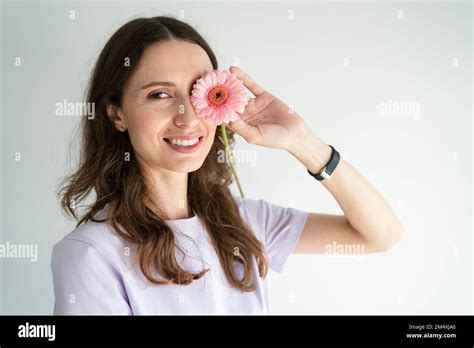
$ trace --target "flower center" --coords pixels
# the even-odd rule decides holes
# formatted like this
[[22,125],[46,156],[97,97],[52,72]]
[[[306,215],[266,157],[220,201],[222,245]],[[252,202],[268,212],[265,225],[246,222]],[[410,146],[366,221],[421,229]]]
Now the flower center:
[[208,99],[211,104],[217,106],[224,104],[228,98],[228,94],[227,89],[226,89],[221,86],[217,86],[213,88],[212,88],[208,94]]

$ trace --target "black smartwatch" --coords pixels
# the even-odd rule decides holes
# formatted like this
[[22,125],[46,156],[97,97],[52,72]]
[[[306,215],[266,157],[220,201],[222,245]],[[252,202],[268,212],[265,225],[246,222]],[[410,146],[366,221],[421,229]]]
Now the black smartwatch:
[[309,171],[309,169],[307,169],[308,173],[316,179],[316,180],[321,181],[325,179],[329,179],[337,166],[340,160],[340,155],[339,153],[333,146],[329,145],[331,147],[332,151],[331,156],[329,161],[326,165],[321,171],[320,173],[314,174]]

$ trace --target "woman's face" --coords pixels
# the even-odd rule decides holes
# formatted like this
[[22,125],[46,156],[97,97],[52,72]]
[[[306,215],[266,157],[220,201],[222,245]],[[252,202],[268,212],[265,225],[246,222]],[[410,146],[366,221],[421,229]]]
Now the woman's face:
[[[206,52],[199,45],[183,41],[172,40],[164,42],[157,43],[145,48],[137,68],[134,72],[124,88],[121,108],[108,107],[108,112],[117,128],[123,126],[127,128],[135,154],[140,162],[145,163],[148,168],[155,169],[159,168],[175,172],[191,172],[200,168],[210,150],[214,140],[216,125],[211,125],[197,117],[190,100],[193,85],[197,79],[206,73],[213,70],[212,64]],[[197,137],[200,141],[192,146],[182,146],[188,143],[193,143]],[[172,143],[173,139],[181,141],[181,145]],[[185,143],[183,138],[189,139]]]

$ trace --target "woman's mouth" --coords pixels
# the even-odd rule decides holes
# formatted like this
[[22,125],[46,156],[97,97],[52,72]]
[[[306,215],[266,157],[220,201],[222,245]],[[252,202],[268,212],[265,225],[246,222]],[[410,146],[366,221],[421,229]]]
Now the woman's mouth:
[[201,136],[193,139],[185,140],[169,138],[163,138],[164,141],[174,150],[178,152],[187,154],[196,152],[201,146],[201,145],[203,141],[203,136]]

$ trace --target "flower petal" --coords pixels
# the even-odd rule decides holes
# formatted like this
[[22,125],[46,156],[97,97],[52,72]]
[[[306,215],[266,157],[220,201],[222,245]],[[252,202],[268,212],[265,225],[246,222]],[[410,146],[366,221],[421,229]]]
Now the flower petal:
[[224,85],[226,80],[226,75],[224,71],[219,71],[217,75],[217,82],[222,85]]
[[[191,95],[191,101],[197,113],[197,115],[206,121],[216,124],[227,123],[235,120],[239,117],[238,113],[242,113],[248,103],[249,99],[244,85],[242,81],[238,79],[236,75],[226,70],[215,70],[208,73],[195,82]],[[208,95],[211,90],[219,85],[227,94],[227,99],[223,100],[221,104],[215,105],[210,103],[208,99]]]

